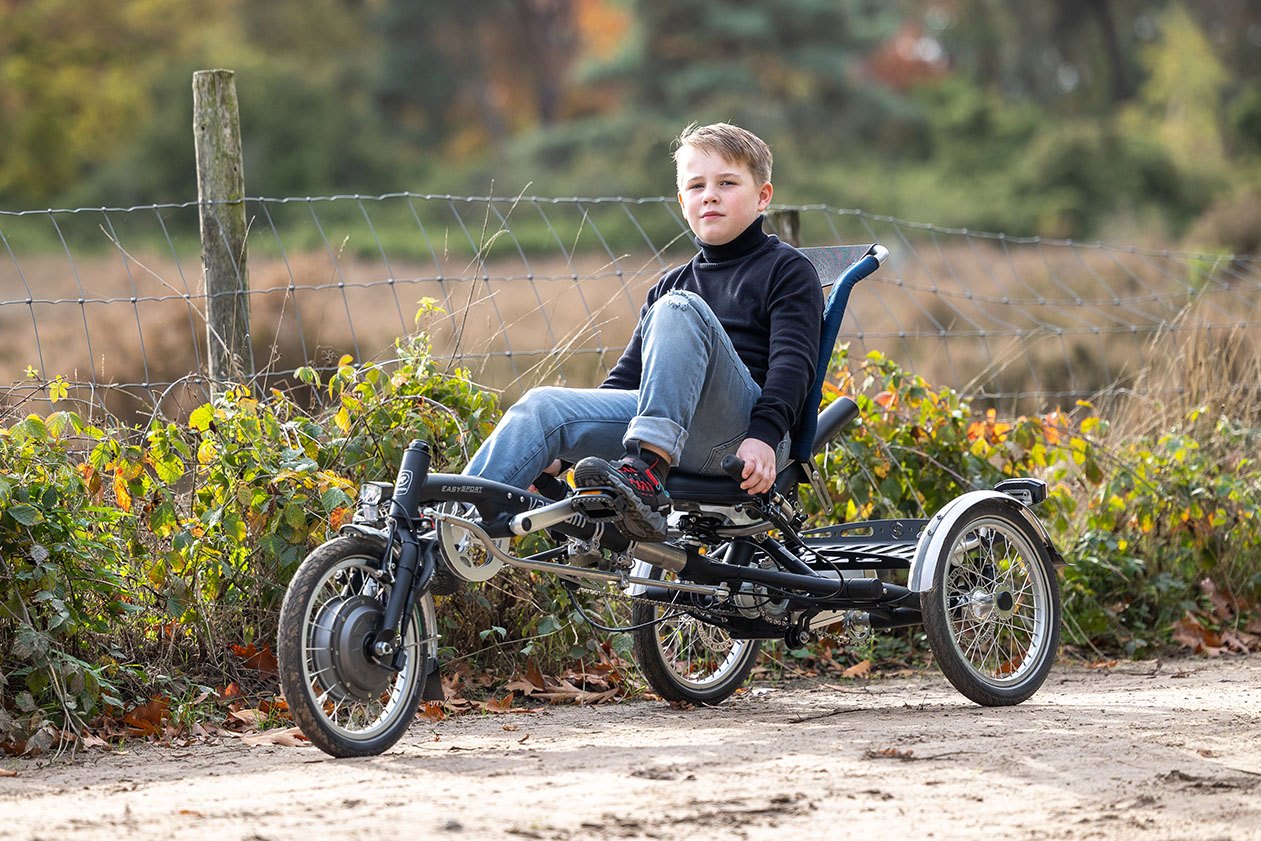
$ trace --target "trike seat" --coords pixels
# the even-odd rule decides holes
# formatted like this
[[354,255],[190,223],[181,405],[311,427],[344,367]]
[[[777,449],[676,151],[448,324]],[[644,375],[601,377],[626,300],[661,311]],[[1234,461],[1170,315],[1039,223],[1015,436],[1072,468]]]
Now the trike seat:
[[[853,286],[878,268],[888,255],[888,250],[876,244],[863,244],[805,248],[799,249],[813,264],[824,287],[832,286],[832,290],[824,306],[818,358],[811,387],[791,435],[790,462],[781,477],[787,472],[794,478],[791,484],[806,477],[797,465],[810,459],[815,451],[855,416],[857,407],[845,397],[834,403],[821,415],[818,411],[833,349]],[[669,474],[665,487],[672,499],[721,504],[733,504],[750,501],[751,496],[739,488],[738,483],[728,477],[684,473],[676,470]]]

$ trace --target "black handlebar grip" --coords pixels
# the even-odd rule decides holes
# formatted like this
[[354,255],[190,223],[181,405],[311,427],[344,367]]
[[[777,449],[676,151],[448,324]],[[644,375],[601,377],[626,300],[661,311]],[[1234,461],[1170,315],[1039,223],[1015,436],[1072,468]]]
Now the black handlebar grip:
[[743,482],[743,478],[744,463],[741,459],[734,455],[728,455],[723,458],[720,465],[723,471],[738,483]]

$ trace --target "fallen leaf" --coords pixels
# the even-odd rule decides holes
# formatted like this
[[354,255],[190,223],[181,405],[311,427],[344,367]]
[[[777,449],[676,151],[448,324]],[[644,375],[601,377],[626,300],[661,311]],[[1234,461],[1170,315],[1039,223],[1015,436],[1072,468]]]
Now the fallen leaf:
[[247,646],[232,645],[228,647],[239,657],[243,660],[246,667],[268,674],[278,674],[278,661],[267,642],[259,649],[252,643]]
[[532,659],[527,662],[526,672],[524,676],[526,681],[533,685],[536,690],[543,690],[547,688],[546,681],[536,661]]
[[426,701],[419,714],[428,720],[437,722],[445,720],[446,714],[442,702],[436,701]]
[[865,752],[865,756],[870,759],[884,758],[897,759],[903,761],[908,761],[914,759],[914,753],[912,749],[901,749],[890,747],[881,749],[869,749]]
[[1171,636],[1173,641],[1179,645],[1190,649],[1196,652],[1206,652],[1210,645],[1210,633],[1189,613],[1175,623],[1173,632]]
[[530,737],[530,733],[528,733],[516,741],[518,744],[522,744],[527,741]]
[[235,720],[250,726],[257,726],[260,721],[266,716],[259,709],[244,709],[242,710],[233,710],[228,713],[228,718]]
[[105,748],[109,748],[109,743],[104,739],[92,733],[85,733],[80,737],[80,744],[85,748],[94,748],[98,747]]
[[1224,622],[1231,620],[1235,614],[1233,602],[1229,597],[1221,593],[1214,582],[1210,578],[1205,578],[1200,583],[1201,589],[1213,604],[1216,616]]
[[4,768],[0,768],[0,777],[4,777],[9,778],[18,776],[18,772],[14,770]]
[[869,659],[866,659],[846,669],[842,673],[842,677],[847,678],[851,678],[866,677],[871,671],[872,667],[872,663]]
[[524,696],[529,696],[545,687],[537,686],[532,682],[527,680],[518,679],[510,682],[504,688],[513,692],[519,692]]
[[484,708],[489,712],[498,713],[504,713],[510,711],[515,696],[514,692],[511,691],[501,699],[485,702]]
[[1086,668],[1092,670],[1100,670],[1111,669],[1117,666],[1119,661],[1114,659],[1112,660],[1101,660],[1092,662],[1087,664]]
[[270,745],[288,747],[302,747],[309,746],[309,741],[297,726],[281,729],[276,729],[242,737],[242,742],[252,746],[265,746]]
[[509,732],[517,731],[519,729],[518,725],[512,724],[504,724],[502,727],[503,730]]
[[169,699],[161,696],[154,696],[148,702],[133,709],[125,714],[123,718],[124,723],[139,735],[153,735],[161,732],[163,720],[169,715]]

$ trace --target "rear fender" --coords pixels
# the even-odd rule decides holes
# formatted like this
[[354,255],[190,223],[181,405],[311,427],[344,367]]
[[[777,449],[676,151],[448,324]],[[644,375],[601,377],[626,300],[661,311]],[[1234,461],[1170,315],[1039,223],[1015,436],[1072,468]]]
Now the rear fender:
[[931,588],[936,569],[946,548],[945,541],[954,526],[981,503],[996,501],[1027,521],[1042,542],[1054,564],[1058,566],[1065,563],[1055,548],[1044,526],[1039,519],[1028,507],[1012,496],[995,490],[977,490],[962,495],[949,502],[930,519],[919,539],[909,575],[908,588],[915,592],[925,592]]

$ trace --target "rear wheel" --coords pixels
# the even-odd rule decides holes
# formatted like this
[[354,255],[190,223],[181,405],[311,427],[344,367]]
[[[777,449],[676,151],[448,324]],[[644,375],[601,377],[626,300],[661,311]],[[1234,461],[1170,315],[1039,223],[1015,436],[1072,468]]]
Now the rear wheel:
[[432,597],[426,594],[411,611],[401,642],[401,669],[396,671],[373,658],[368,649],[381,625],[391,584],[381,567],[385,549],[378,542],[355,536],[337,538],[317,548],[303,561],[287,591],[279,620],[278,655],[281,687],[295,721],[311,742],[336,757],[376,755],[394,745],[410,726],[420,702],[430,658],[436,656],[435,618]]
[[[715,704],[730,696],[745,682],[760,650],[760,640],[733,639],[724,629],[706,623],[667,604],[658,605],[636,602],[632,608],[633,624],[639,625],[660,620],[654,624],[633,631],[634,657],[652,690],[665,700],[702,704]],[[673,579],[673,574],[654,567],[651,577],[658,580]]]
[[1031,697],[1046,679],[1058,649],[1061,608],[1057,576],[1045,546],[1032,525],[1008,504],[993,499],[979,504],[951,528],[945,543],[946,548],[936,568],[931,589],[920,596],[925,632],[942,672],[963,695],[983,706],[1015,705]]

